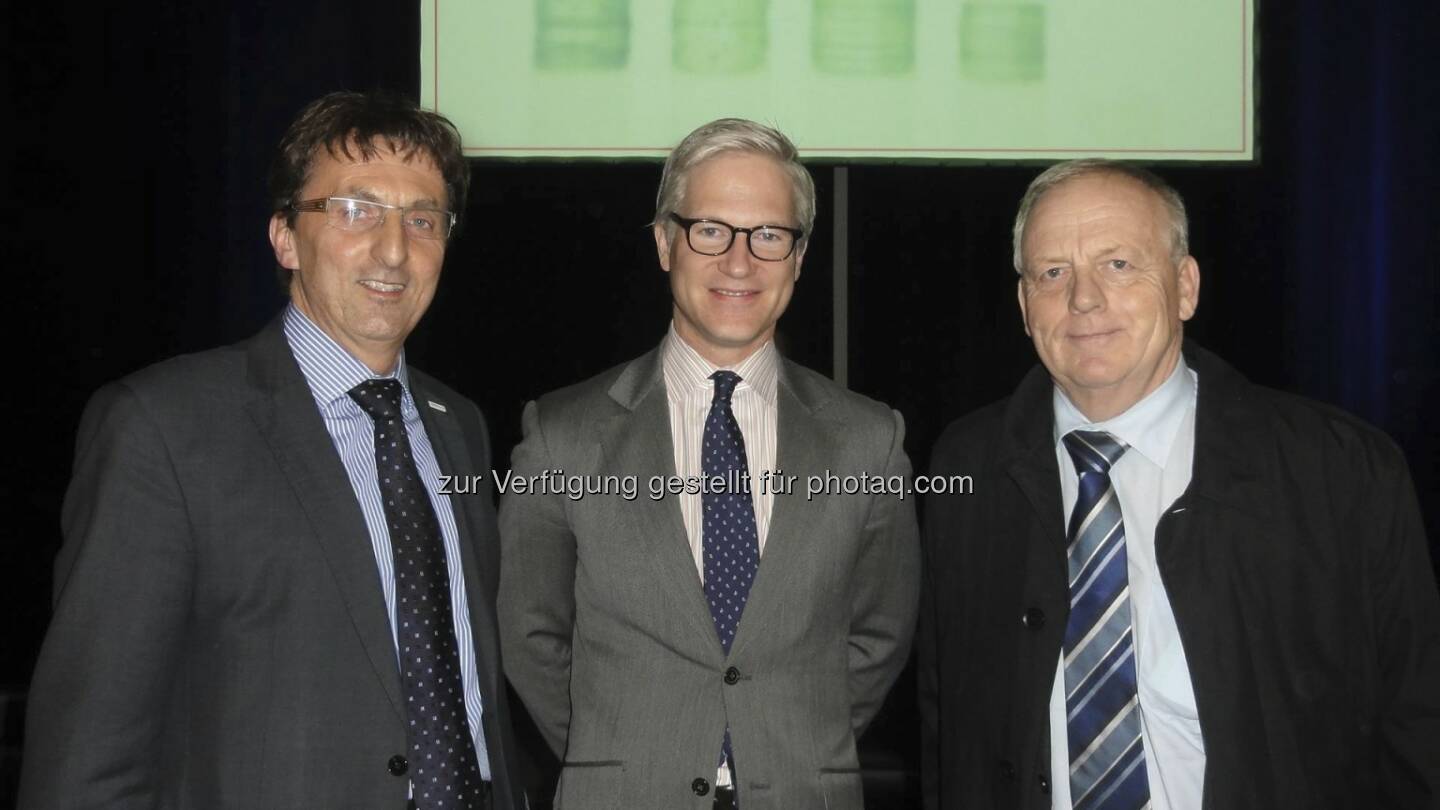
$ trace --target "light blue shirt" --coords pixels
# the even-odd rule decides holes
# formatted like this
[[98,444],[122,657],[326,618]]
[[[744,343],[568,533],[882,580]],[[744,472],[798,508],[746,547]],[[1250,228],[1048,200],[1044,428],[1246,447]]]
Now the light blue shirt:
[[481,721],[483,711],[456,522],[448,497],[439,490],[440,469],[410,390],[403,350],[392,375],[376,375],[291,304],[284,314],[284,334],[315,399],[328,432],[344,466],[364,516],[394,639],[395,635],[395,582],[392,551],[376,470],[373,420],[347,393],[357,385],[369,379],[398,379],[402,386],[402,415],[418,471],[430,498],[440,525],[450,580],[451,602],[469,727],[473,737],[482,779],[492,779]]
[[[1200,810],[1205,762],[1205,751],[1186,657],[1156,560],[1155,531],[1161,517],[1187,488],[1192,474],[1198,378],[1181,357],[1176,368],[1161,386],[1118,416],[1098,423],[1090,422],[1057,386],[1053,391],[1054,432],[1066,526],[1078,498],[1078,479],[1071,456],[1060,440],[1075,429],[1106,431],[1129,446],[1110,472],[1124,521],[1142,735],[1153,810]],[[1062,650],[1050,703],[1052,808],[1071,808]]]

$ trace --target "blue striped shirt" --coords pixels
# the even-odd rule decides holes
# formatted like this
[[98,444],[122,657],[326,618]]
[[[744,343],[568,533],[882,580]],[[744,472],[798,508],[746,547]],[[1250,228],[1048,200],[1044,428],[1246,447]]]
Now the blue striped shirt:
[[315,399],[328,432],[343,463],[364,515],[394,638],[395,624],[395,581],[392,551],[379,488],[375,458],[373,420],[347,393],[367,379],[397,378],[402,384],[402,414],[416,464],[439,521],[449,571],[452,608],[464,689],[464,700],[482,777],[489,782],[491,774],[481,722],[482,706],[456,522],[447,494],[439,492],[440,469],[410,390],[403,351],[392,375],[377,375],[338,344],[290,303],[284,317],[284,334]]

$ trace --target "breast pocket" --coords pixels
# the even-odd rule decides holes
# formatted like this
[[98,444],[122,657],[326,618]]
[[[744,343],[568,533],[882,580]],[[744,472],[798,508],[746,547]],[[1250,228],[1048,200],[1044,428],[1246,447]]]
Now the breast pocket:
[[856,769],[828,769],[820,771],[820,782],[826,810],[864,810],[863,784],[860,771]]
[[621,788],[624,772],[624,763],[620,761],[583,761],[565,763],[558,781],[554,810],[618,810]]

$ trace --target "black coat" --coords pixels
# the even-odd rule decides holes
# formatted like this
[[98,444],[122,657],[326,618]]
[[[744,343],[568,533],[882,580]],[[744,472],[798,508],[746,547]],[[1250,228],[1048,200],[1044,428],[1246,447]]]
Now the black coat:
[[[1207,756],[1204,790],[1205,808],[1440,808],[1440,600],[1408,469],[1398,448],[1383,434],[1339,410],[1251,384],[1215,356],[1187,345],[1186,356],[1199,381],[1192,482],[1155,528],[1156,556],[1188,660]],[[922,610],[920,692],[928,808],[1049,808],[1049,700],[1068,610],[1064,520],[1054,442],[1050,378],[1037,366],[1009,398],[953,423],[935,446],[931,473],[973,476],[973,493],[931,497],[925,519],[926,591]]]

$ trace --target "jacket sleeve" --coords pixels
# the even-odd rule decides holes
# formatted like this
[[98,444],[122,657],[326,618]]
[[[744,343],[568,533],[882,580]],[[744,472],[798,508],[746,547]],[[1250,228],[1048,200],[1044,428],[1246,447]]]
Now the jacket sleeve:
[[1380,541],[1372,556],[1373,610],[1381,679],[1378,737],[1381,743],[1380,787],[1389,794],[1377,804],[1391,807],[1440,808],[1440,597],[1413,486],[1402,456],[1392,444],[1388,459],[1380,460],[1381,472],[1371,478],[1373,489],[1359,500],[1375,528],[1371,536]]
[[[858,561],[849,635],[849,665],[853,728],[858,737],[878,712],[890,687],[908,661],[918,608],[920,577],[919,537],[912,492],[904,495],[889,493],[876,495],[866,522],[862,558]],[[911,466],[903,448],[904,424],[899,412],[893,412],[893,430],[884,473],[888,481],[897,476],[908,485]]]
[[128,808],[159,804],[159,769],[165,766],[162,731],[185,636],[192,589],[193,536],[183,492],[162,431],[132,389],[119,382],[97,392],[85,410],[78,436],[74,470],[62,510],[63,545],[55,566],[54,614],[38,660],[30,692],[19,806],[33,809],[87,807]]
[[[562,495],[508,492],[502,496],[499,520],[501,539],[501,568],[498,609],[503,658],[507,675],[554,753],[563,758],[571,714],[570,678],[575,609],[576,546]],[[549,451],[537,402],[526,405],[522,419],[523,439],[513,452],[511,475],[516,478],[533,476],[557,467]]]

